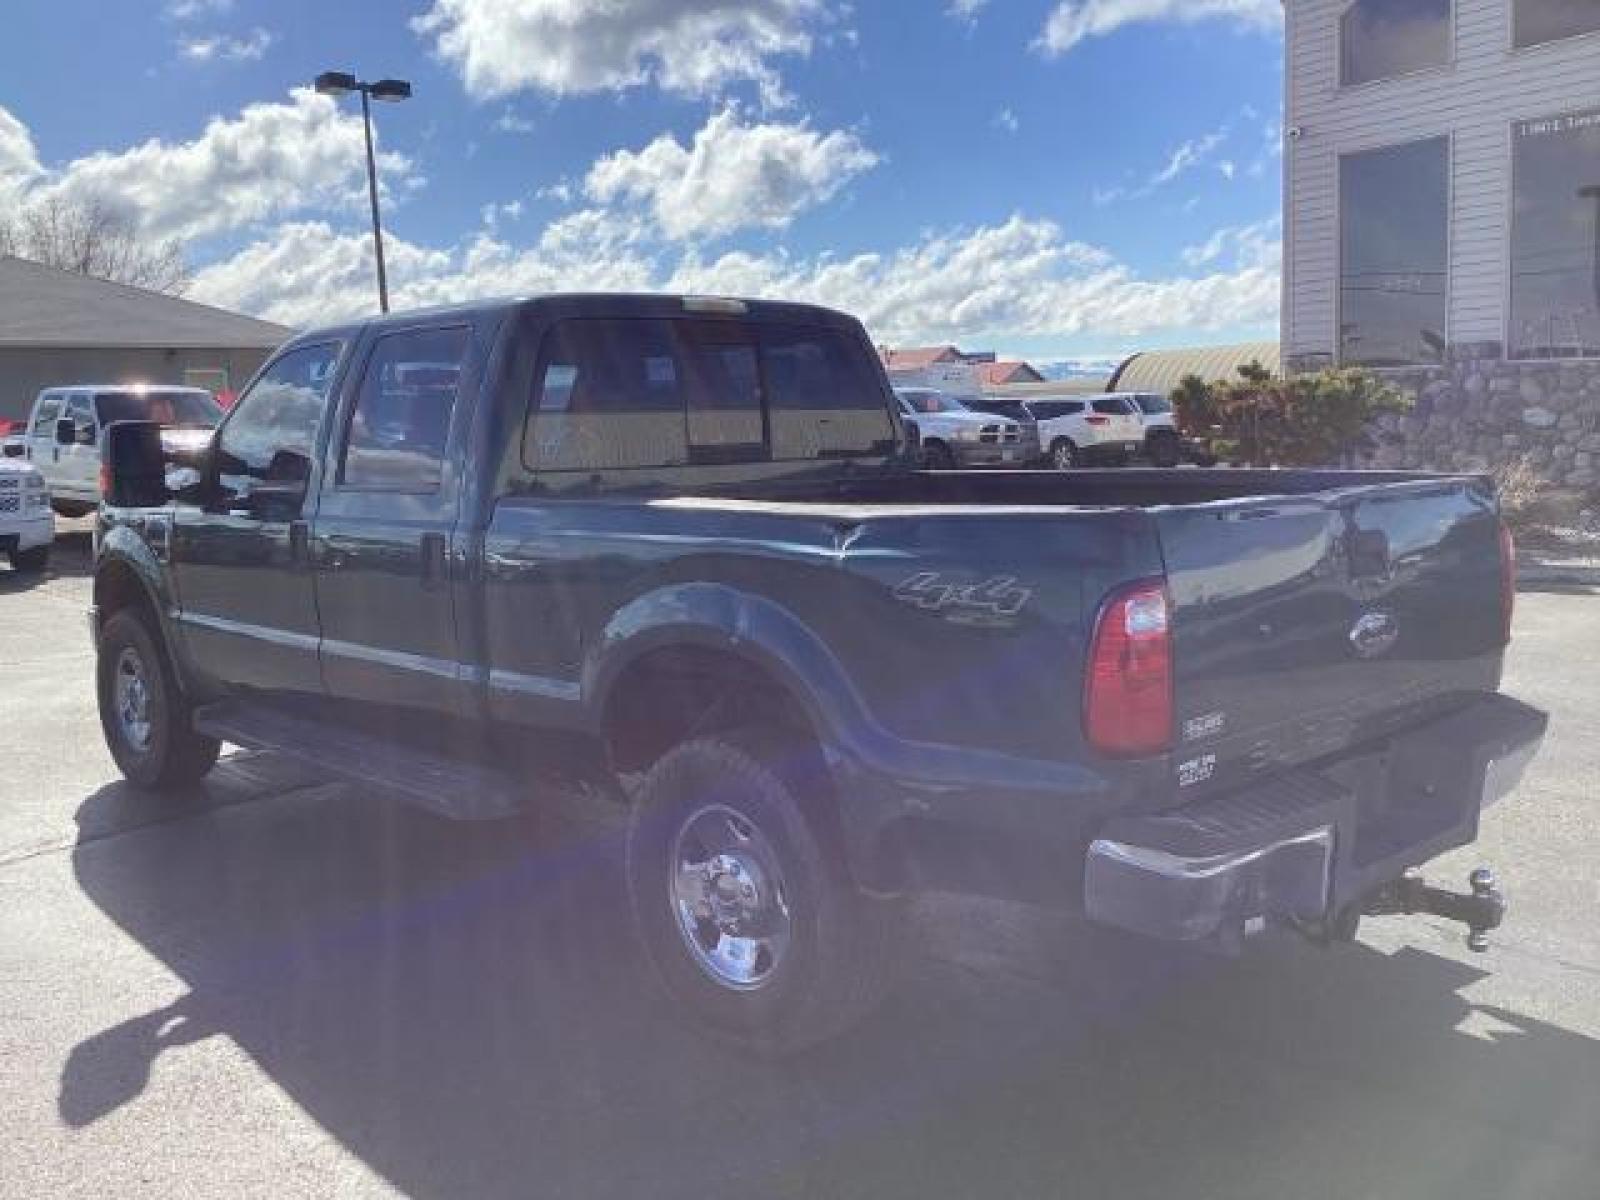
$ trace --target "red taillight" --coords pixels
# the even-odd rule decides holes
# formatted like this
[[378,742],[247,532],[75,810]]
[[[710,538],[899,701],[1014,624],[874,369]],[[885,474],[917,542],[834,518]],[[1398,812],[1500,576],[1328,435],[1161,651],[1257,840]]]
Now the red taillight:
[[1173,693],[1170,604],[1162,581],[1145,581],[1112,593],[1101,606],[1090,648],[1084,694],[1084,725],[1089,744],[1104,753],[1121,756],[1140,756],[1164,752],[1172,741]]
[[99,493],[102,499],[109,502],[112,496],[112,473],[109,466],[102,463],[98,472]]
[[1085,417],[1085,422],[1092,426],[1104,426],[1110,424],[1110,417],[1094,415]]
[[1499,529],[1501,568],[1501,590],[1502,630],[1504,641],[1510,642],[1515,604],[1517,568],[1515,543],[1511,530],[1503,521]]

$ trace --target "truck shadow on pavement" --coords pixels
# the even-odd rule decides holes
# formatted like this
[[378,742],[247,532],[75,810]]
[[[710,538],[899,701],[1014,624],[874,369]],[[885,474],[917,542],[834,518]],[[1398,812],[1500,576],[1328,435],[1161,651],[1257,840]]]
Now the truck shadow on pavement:
[[60,1117],[79,1128],[139,1099],[164,1049],[225,1034],[342,1145],[405,1193],[422,1196],[1216,1196],[1221,1197],[1590,1195],[1600,1172],[1600,1046],[1585,1036],[1462,998],[1481,972],[1415,948],[1387,955],[1361,945],[1322,953],[1285,942],[1236,963],[1162,952],[1098,935],[1056,914],[984,901],[935,898],[918,906],[922,947],[898,996],[845,1039],[783,1063],[752,1061],[686,1033],[664,1015],[626,928],[615,831],[602,824],[510,823],[460,827],[366,798],[339,784],[311,784],[254,804],[201,803],[193,815],[106,839],[107,813],[135,801],[117,785],[84,802],[74,873],[92,901],[188,984],[181,1000],[98,1033],[75,1047],[61,1070]]

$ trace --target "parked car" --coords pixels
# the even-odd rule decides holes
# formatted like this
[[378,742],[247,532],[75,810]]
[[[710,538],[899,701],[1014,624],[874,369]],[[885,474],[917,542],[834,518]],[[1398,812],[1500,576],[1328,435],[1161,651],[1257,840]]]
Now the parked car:
[[894,388],[904,420],[917,431],[923,463],[931,470],[997,466],[1021,466],[1033,463],[1040,455],[1039,442],[1030,422],[1006,418],[996,419],[996,414],[977,411],[951,395],[930,388]]
[[1143,447],[1144,429],[1134,405],[1126,397],[1095,394],[1069,397],[1007,398],[988,397],[976,404],[984,411],[1014,415],[1034,424],[1043,459],[1050,465],[1063,470],[1086,465],[1122,465]]
[[43,476],[32,465],[14,458],[0,458],[0,554],[6,555],[15,571],[33,573],[45,570],[54,536],[54,520],[50,505],[50,495]]
[[[902,901],[923,889],[1015,892],[1077,908],[1104,926],[1232,950],[1270,924],[1328,942],[1351,938],[1365,913],[1427,912],[1463,923],[1478,948],[1504,908],[1489,874],[1461,895],[1421,885],[1408,871],[1475,838],[1481,809],[1510,791],[1545,732],[1544,715],[1498,693],[1515,592],[1511,546],[1486,477],[1338,471],[922,472],[909,464],[896,403],[861,324],[820,307],[720,299],[589,295],[501,302],[398,315],[301,334],[276,352],[174,489],[157,425],[123,422],[109,428],[93,592],[100,719],[115,763],[138,789],[178,788],[206,774],[224,741],[294,755],[451,818],[488,819],[558,800],[624,807],[629,822],[622,871],[639,937],[679,1012],[718,1037],[765,1051],[789,1050],[837,1033],[872,1007],[908,937]],[[440,361],[462,368],[420,405],[399,368]]]
[[223,412],[210,392],[200,388],[134,384],[110,385],[82,384],[44,389],[35,400],[25,438],[26,455],[42,473],[50,489],[56,512],[74,518],[92,512],[99,500],[100,440],[105,426],[120,420],[149,420],[170,428],[215,428]]
[[1166,397],[1155,393],[1124,393],[1125,397],[1133,406],[1143,425],[1143,455],[1153,465],[1160,467],[1175,467],[1185,458],[1183,442],[1172,404]]

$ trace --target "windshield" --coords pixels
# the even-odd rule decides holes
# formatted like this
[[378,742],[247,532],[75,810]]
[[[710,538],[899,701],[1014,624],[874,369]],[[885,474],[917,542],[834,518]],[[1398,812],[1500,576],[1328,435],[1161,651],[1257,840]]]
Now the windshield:
[[911,410],[919,414],[958,413],[968,411],[958,400],[946,394],[934,391],[910,390],[898,393]]
[[214,426],[219,423],[224,410],[209,394],[200,392],[147,390],[104,392],[96,394],[96,409],[102,426],[118,421],[135,420],[150,420],[165,425],[195,425]]

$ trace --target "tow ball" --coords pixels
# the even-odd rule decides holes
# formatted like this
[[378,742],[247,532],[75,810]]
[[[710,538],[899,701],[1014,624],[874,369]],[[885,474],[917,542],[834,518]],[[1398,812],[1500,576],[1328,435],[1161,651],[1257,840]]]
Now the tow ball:
[[1488,933],[1502,924],[1507,908],[1505,896],[1498,886],[1494,872],[1485,866],[1471,871],[1469,878],[1470,893],[1458,893],[1427,885],[1419,875],[1410,872],[1375,893],[1363,910],[1368,915],[1398,915],[1431,914],[1467,925],[1466,945],[1474,952],[1485,952],[1489,945]]

